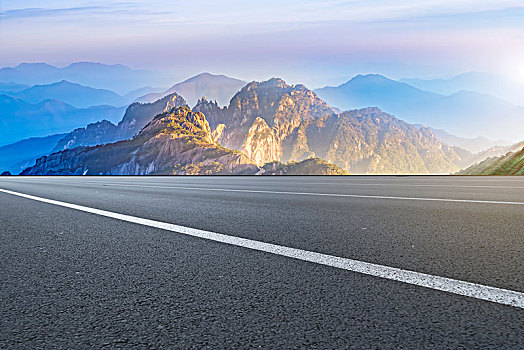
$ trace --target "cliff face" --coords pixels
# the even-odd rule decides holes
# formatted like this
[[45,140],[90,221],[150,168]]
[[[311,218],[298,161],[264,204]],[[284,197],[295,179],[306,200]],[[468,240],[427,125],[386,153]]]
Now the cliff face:
[[308,148],[313,151],[315,155],[335,164],[354,173],[394,174],[399,173],[411,174],[438,173],[450,173],[459,167],[454,163],[461,159],[452,148],[442,145],[428,128],[419,129],[375,108],[366,108],[358,110],[348,111],[341,114],[319,119],[307,126],[305,132]]
[[158,114],[168,111],[176,107],[186,106],[185,99],[174,93],[152,103],[133,103],[127,109],[121,121],[116,125],[105,120],[94,124],[90,124],[85,128],[79,128],[68,134],[59,142],[52,152],[56,152],[80,146],[92,146],[106,143],[110,143],[131,138],[135,135]]
[[212,139],[210,127],[203,114],[191,112],[187,107],[180,107],[156,116],[134,139],[93,147],[80,147],[56,153],[38,159],[34,166],[23,171],[23,175],[137,175],[160,174],[255,174],[259,168],[243,154],[237,151],[231,151],[220,146]]
[[[260,165],[272,161],[291,158],[285,151],[292,148],[293,142],[287,139],[304,121],[311,121],[324,116],[334,114],[333,110],[312,92],[302,85],[290,86],[280,79],[275,78],[265,82],[253,82],[247,85],[233,97],[228,108],[219,108],[199,101],[195,109],[204,112],[209,118],[211,127],[215,128],[221,124],[225,125],[217,141],[225,147],[239,150],[249,155]],[[284,148],[286,142],[291,144]]]

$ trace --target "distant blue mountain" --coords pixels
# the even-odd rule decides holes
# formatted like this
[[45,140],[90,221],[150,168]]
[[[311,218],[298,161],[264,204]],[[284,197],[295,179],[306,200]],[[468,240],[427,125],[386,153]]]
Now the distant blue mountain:
[[142,70],[135,70],[123,65],[108,65],[90,62],[78,62],[63,68],[59,68],[45,63],[23,63],[15,67],[8,67],[0,69],[0,82],[14,82],[27,85],[46,84],[50,84],[59,81],[65,80],[96,88],[110,89],[120,94],[124,94],[132,90],[147,84],[157,85],[159,81],[165,78],[148,71]]
[[30,86],[24,84],[20,84],[15,82],[0,82],[0,93],[12,93],[20,91],[29,88]]
[[[430,128],[433,133],[441,142],[446,144],[450,146],[455,146],[466,150],[474,154],[498,146],[506,146],[510,144],[510,142],[503,140],[491,140],[481,136],[473,138],[466,138],[457,136],[450,134],[444,130],[440,129]],[[416,125],[419,127],[425,127],[422,125]]]
[[216,101],[219,105],[224,106],[228,105],[232,97],[243,87],[248,83],[244,81],[222,75],[216,75],[206,72],[190,78],[182,82],[175,84],[168,89],[160,93],[153,93],[147,94],[137,99],[137,102],[153,102],[163,97],[176,92],[186,100],[190,106],[195,106],[199,99],[205,97],[210,101]]
[[62,81],[45,85],[36,85],[18,92],[8,94],[14,97],[18,98],[30,103],[37,103],[49,99],[56,99],[79,108],[85,108],[98,105],[103,105],[122,106],[127,105],[130,101],[112,91],[103,89],[96,89],[63,80]]
[[72,106],[61,101],[49,99],[36,104],[32,104],[17,98],[6,95],[0,95],[0,146],[8,144],[31,137],[37,137],[66,132],[85,125],[105,119],[112,121],[120,120],[126,107],[101,106],[79,109]]
[[524,105],[524,84],[503,76],[495,74],[480,72],[468,72],[456,76],[450,79],[437,79],[427,80],[415,78],[406,78],[399,80],[421,89],[441,94],[448,95],[456,93],[462,90],[476,91],[480,93],[489,94],[508,101],[517,105]]
[[362,108],[369,106],[378,107],[410,123],[421,124],[435,128],[444,129],[453,134],[465,137],[475,137],[481,135],[494,139],[520,140],[524,134],[524,107],[514,105],[506,101],[487,94],[482,94],[470,91],[462,91],[448,96],[422,90],[402,82],[398,82],[376,74],[359,75],[339,86],[322,88],[315,91],[326,103],[343,110]]
[[395,81],[378,74],[369,74],[367,75],[358,75],[342,85],[335,87],[327,87],[315,90],[318,96],[326,101],[327,103],[343,110],[356,109],[374,106],[389,111],[409,108],[414,104],[423,104],[441,98],[441,96],[437,94],[421,90],[407,84]]
[[0,147],[0,172],[8,171],[12,174],[16,175],[26,168],[33,165],[37,158],[51,153],[57,142],[68,134],[56,134],[45,137],[30,138],[6,146]]
[[128,101],[133,102],[137,102],[136,100],[145,95],[160,93],[166,90],[166,88],[157,88],[149,86],[144,86],[128,92],[124,96]]

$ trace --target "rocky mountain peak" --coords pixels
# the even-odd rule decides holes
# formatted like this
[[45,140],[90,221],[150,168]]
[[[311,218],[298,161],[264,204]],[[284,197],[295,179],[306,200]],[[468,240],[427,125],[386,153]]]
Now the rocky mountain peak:
[[24,170],[23,174],[27,175],[38,174],[113,175],[133,174],[137,175],[158,174],[170,175],[175,174],[207,174],[255,174],[260,169],[242,153],[224,148],[219,145],[213,140],[208,122],[202,113],[192,111],[186,106],[174,108],[156,116],[133,139],[91,147],[79,147],[52,154],[38,159],[35,166]]
[[149,135],[154,134],[158,137],[163,136],[167,136],[172,139],[183,138],[191,139],[203,143],[213,144],[214,142],[211,136],[211,130],[208,122],[203,114],[199,112],[192,112],[189,108],[184,106],[185,107],[177,107],[168,112],[158,115],[140,132],[139,136]]

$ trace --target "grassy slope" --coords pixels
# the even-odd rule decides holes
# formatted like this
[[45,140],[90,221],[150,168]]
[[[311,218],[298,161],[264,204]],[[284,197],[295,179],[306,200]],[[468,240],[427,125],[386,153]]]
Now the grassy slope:
[[524,148],[517,152],[510,152],[503,156],[489,158],[466,169],[458,173],[461,175],[524,175]]

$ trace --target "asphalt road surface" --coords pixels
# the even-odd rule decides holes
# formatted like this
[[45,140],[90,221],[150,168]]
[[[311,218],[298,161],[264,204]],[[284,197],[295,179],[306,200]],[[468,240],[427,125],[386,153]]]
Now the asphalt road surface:
[[524,178],[512,177],[359,177],[0,177],[0,349],[76,348],[219,348],[418,349],[429,348],[524,349]]

